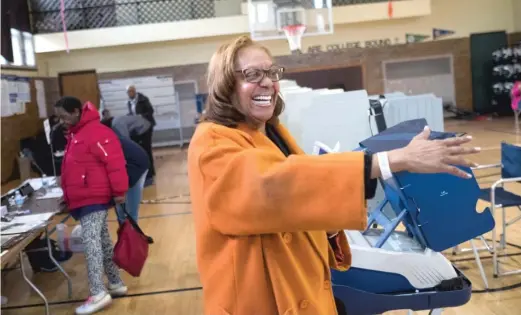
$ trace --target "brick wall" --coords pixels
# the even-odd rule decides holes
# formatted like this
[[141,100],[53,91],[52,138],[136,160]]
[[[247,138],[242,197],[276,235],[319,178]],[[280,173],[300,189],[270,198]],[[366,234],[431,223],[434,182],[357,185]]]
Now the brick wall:
[[521,42],[521,32],[518,32],[514,33],[510,33],[509,36],[509,42],[512,46],[515,43]]
[[302,69],[308,67],[324,67],[337,66],[341,67],[357,65],[362,65],[364,72],[364,85],[369,94],[379,94],[384,92],[384,86],[382,68],[382,63],[388,60],[392,60],[414,58],[444,55],[453,55],[455,82],[456,100],[457,106],[461,109],[471,110],[472,106],[470,67],[469,38],[461,39],[433,41],[408,45],[406,44],[390,46],[384,48],[356,49],[351,49],[341,52],[329,52],[318,54],[305,54],[297,56],[286,56],[277,58],[277,61],[289,69]]
[[[403,59],[444,55],[453,55],[453,61],[456,101],[458,108],[465,110],[472,110],[472,92],[470,58],[470,43],[469,38],[462,38],[449,40],[429,41],[423,43],[395,45],[383,48],[355,49],[339,52],[327,52],[319,54],[307,54],[275,57],[277,62],[291,71],[313,68],[317,69],[321,68],[342,67],[358,65],[363,66],[364,80],[364,85],[369,94],[378,94],[383,92],[384,86],[382,68],[382,62],[389,60]],[[187,80],[197,80],[200,93],[206,92],[205,75],[207,64],[193,64],[189,65],[106,73],[98,74],[99,79],[114,79],[140,76],[173,74],[176,81]],[[53,103],[59,96],[57,88],[53,91],[46,88],[49,92],[47,101]],[[521,40],[521,32],[509,34],[510,43]],[[55,83],[49,82],[50,86],[57,86],[57,80],[54,79]]]
[[[382,93],[384,88],[382,69],[382,62],[387,60],[412,58],[452,54],[454,62],[456,99],[458,107],[462,109],[472,109],[469,49],[469,39],[462,39],[434,41],[409,45],[397,45],[384,48],[360,49],[352,49],[340,52],[327,52],[319,54],[307,54],[276,57],[277,63],[285,67],[290,71],[311,68],[330,68],[336,66],[343,67],[357,65],[362,65],[364,74],[364,85],[369,94]],[[173,74],[176,80],[197,80],[199,85],[199,91],[204,93],[206,90],[205,75],[207,64],[188,65],[107,73],[98,73],[99,79],[112,79],[139,76]]]

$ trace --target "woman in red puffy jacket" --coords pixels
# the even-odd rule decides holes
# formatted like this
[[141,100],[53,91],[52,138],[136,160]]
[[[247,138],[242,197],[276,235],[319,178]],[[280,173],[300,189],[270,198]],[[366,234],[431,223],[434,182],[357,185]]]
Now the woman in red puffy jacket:
[[[127,288],[121,280],[118,267],[113,263],[113,245],[109,233],[107,223],[107,210],[113,206],[113,202],[124,203],[126,191],[128,190],[128,176],[126,170],[126,164],[121,145],[116,135],[112,130],[101,123],[98,111],[89,101],[83,105],[76,97],[64,97],[55,104],[57,114],[68,131],[66,151],[62,164],[61,181],[65,201],[73,217],[80,221],[90,289],[90,297],[85,303],[76,309],[76,314],[91,314],[104,308],[112,302],[111,296],[126,294]],[[103,282],[103,272],[108,278],[109,282],[108,291]]]

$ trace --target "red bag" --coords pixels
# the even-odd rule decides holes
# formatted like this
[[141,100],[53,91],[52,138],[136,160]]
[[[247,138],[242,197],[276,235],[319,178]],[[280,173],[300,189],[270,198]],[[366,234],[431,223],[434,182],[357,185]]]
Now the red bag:
[[130,216],[127,212],[123,203],[122,207],[126,217],[125,221],[120,226],[117,233],[118,235],[118,239],[114,249],[113,262],[134,277],[139,277],[148,255],[148,249],[152,239],[143,233],[143,232],[138,225]]

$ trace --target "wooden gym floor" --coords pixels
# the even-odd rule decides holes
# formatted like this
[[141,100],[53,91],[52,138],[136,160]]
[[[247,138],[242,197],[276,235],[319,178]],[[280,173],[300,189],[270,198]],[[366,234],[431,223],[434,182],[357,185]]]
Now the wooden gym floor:
[[[141,277],[135,278],[122,274],[129,288],[129,296],[115,300],[110,308],[100,313],[105,314],[178,314],[195,315],[202,314],[202,296],[195,261],[195,243],[186,167],[186,149],[166,149],[155,151],[157,174],[156,185],[145,190],[144,200],[155,200],[156,203],[143,204],[140,210],[140,223],[144,231],[155,238],[155,244],[150,247],[149,259]],[[454,256],[448,251],[447,255],[471,280],[475,291],[470,302],[465,306],[444,310],[445,315],[512,315],[521,313],[521,275],[507,276],[497,279],[492,278],[492,261],[486,253],[482,253],[482,259],[492,291],[483,292],[483,284],[472,254],[464,253]],[[73,279],[73,300],[68,302],[66,282],[60,273],[41,273],[34,275],[33,280],[43,291],[51,303],[52,315],[73,314],[75,307],[87,297],[88,289],[83,256],[78,254],[63,265]],[[446,121],[447,131],[467,132],[475,138],[474,145],[482,147],[482,152],[474,157],[475,161],[481,164],[489,164],[498,163],[500,156],[499,146],[501,141],[521,144],[521,135],[515,135],[513,119],[506,119],[476,122]],[[3,315],[42,314],[44,310],[39,298],[22,279],[19,271],[12,271],[2,274],[2,295],[9,297],[8,304],[2,311]],[[521,221],[509,231],[507,257],[503,259],[506,265],[521,268]],[[498,169],[476,172],[476,176],[483,187],[489,186],[499,177]],[[115,216],[111,212],[109,224],[114,241],[116,227]],[[512,186],[513,190],[521,194],[521,187]],[[480,201],[476,208],[481,209],[487,205]],[[509,209],[508,216],[516,214],[516,209]],[[406,311],[396,311],[387,314],[406,314]],[[72,220],[69,225],[75,224]]]

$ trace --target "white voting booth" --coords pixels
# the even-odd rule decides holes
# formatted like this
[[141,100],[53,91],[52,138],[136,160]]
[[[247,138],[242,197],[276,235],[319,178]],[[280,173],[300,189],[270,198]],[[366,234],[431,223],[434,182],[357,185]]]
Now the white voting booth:
[[[370,137],[378,132],[375,121],[369,114],[369,99],[378,99],[378,95],[370,95],[364,90],[345,92],[340,89],[329,90],[325,89],[314,90],[306,87],[299,87],[295,81],[281,80],[281,94],[285,101],[285,109],[280,118],[281,123],[288,129],[300,147],[308,154],[312,154],[315,142],[319,141],[332,148],[339,142],[341,152],[351,151],[359,147],[359,142]],[[384,94],[386,101],[383,106],[384,117],[388,128],[406,120],[425,118],[433,131],[444,131],[444,125],[442,99],[431,94],[409,96],[399,92]],[[383,200],[384,193],[379,184],[375,198],[368,200],[368,207],[374,209]]]
[[[306,153],[311,154],[315,141],[319,141],[331,147],[340,141],[340,151],[345,152],[357,148],[359,142],[377,133],[376,125],[369,113],[369,98],[378,98],[378,96],[369,96],[365,90],[345,92],[340,89],[331,90],[325,89],[314,90],[306,87],[300,87],[294,81],[285,80],[281,82],[281,93],[286,105],[284,111],[280,117],[281,122],[286,126],[298,143]],[[409,96],[398,92],[385,95],[386,99],[383,110],[388,128],[409,119],[425,118],[433,131],[444,131],[442,99],[431,94]]]

